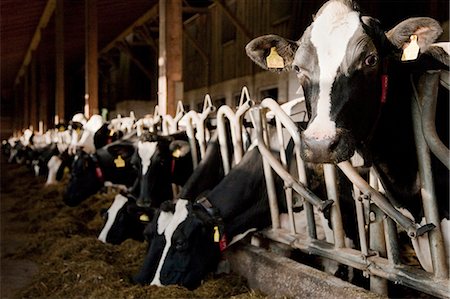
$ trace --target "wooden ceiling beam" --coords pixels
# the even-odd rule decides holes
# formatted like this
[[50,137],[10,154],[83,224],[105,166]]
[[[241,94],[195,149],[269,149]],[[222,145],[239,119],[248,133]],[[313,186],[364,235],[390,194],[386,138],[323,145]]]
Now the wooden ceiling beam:
[[32,52],[36,50],[40,42],[41,38],[41,31],[47,26],[49,21],[55,10],[56,4],[56,0],[48,0],[35,31],[32,38],[29,46],[26,52],[25,56],[17,74],[15,80],[16,85],[20,82],[20,77],[24,75],[27,67],[30,63],[32,58]]
[[135,28],[143,25],[148,21],[158,15],[158,4],[156,4],[144,14],[132,24],[127,28],[113,40],[104,48],[99,52],[99,56],[106,53],[110,50],[116,47],[118,42],[122,42],[128,35],[132,33]]

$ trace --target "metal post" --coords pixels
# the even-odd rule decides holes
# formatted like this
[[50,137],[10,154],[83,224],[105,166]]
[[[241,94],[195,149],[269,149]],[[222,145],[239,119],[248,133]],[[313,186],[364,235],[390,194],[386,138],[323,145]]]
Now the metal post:
[[429,150],[423,135],[420,108],[421,103],[432,101],[437,97],[437,90],[439,82],[439,73],[435,72],[428,72],[421,77],[420,88],[421,95],[419,99],[416,94],[412,101],[412,111],[415,137],[418,159],[419,173],[422,187],[421,191],[424,214],[427,221],[436,225],[436,228],[428,234],[429,238],[432,261],[435,276],[439,278],[448,278],[448,262],[446,258],[442,234],[440,226],[440,220],[433,180]]
[[[383,219],[384,215],[378,207],[372,205],[371,209],[370,220],[370,249],[379,253],[380,256],[385,257],[386,255],[386,249],[384,235]],[[387,280],[383,278],[378,277],[374,275],[370,275],[370,290],[376,293],[383,295],[388,295],[388,289]]]
[[337,185],[336,173],[335,166],[331,164],[323,164],[325,182],[326,186],[327,194],[328,199],[335,201],[331,209],[331,222],[333,227],[334,237],[334,243],[336,248],[340,248],[345,247],[344,234],[343,226],[338,194]]

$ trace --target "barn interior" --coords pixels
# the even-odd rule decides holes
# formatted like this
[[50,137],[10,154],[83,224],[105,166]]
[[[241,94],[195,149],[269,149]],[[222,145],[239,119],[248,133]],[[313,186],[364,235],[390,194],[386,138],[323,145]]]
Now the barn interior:
[[[68,123],[76,113],[83,113],[87,119],[99,113],[105,121],[132,114],[138,119],[155,114],[175,116],[181,101],[185,111],[203,112],[205,94],[209,94],[216,109],[225,104],[235,111],[242,97],[242,87],[247,87],[252,100],[258,103],[269,96],[281,104],[303,97],[295,72],[267,72],[251,61],[245,52],[245,45],[255,37],[267,34],[276,34],[292,40],[299,39],[325,0],[44,0],[25,1],[2,0],[0,4],[1,88],[0,119],[0,138],[19,137],[27,129],[41,133]],[[26,232],[17,241],[15,236],[0,243],[14,242],[1,256],[14,259],[35,258],[41,264],[40,279],[18,295],[25,297],[57,295],[61,297],[112,297],[131,298],[151,296],[156,298],[171,297],[213,297],[266,298],[265,294],[252,290],[243,278],[236,276],[209,276],[199,289],[193,292],[176,287],[163,291],[152,286],[136,286],[122,277],[132,275],[146,251],[144,244],[128,241],[117,247],[103,247],[94,236],[103,224],[97,212],[108,207],[117,193],[96,194],[83,203],[83,209],[71,209],[61,202],[69,178],[65,175],[61,184],[41,189],[45,179],[30,175],[28,170],[1,158],[2,234],[8,238],[22,231]],[[358,4],[363,14],[378,18],[386,32],[405,18],[420,16],[432,17],[442,24],[444,31],[440,39],[448,41],[449,0],[359,0]],[[391,296],[398,297],[444,298],[442,286],[449,278],[436,277],[440,284],[434,290],[422,291],[434,282],[430,273],[419,288],[401,286],[389,290]],[[229,257],[236,267],[252,276],[252,263],[262,259],[258,249],[242,250],[238,247]],[[333,293],[335,280],[324,279],[319,272],[311,281],[311,289],[327,281],[325,287],[331,296],[347,296],[341,290],[352,288],[338,281],[339,292]],[[273,238],[279,244],[270,249],[282,255],[291,238],[278,235]],[[276,269],[270,268],[266,271],[287,278],[297,265]],[[316,267],[316,261],[299,249],[296,259]],[[362,289],[353,289],[355,297],[374,298],[379,296]],[[264,273],[272,288],[276,290],[285,286]],[[266,264],[282,258],[263,253]],[[386,263],[388,269],[386,277],[397,271],[396,265]],[[118,268],[110,267],[113,256],[122,264]],[[302,277],[295,277],[290,284],[303,284]],[[423,276],[408,276],[405,285]],[[356,285],[371,289],[366,279]],[[61,231],[58,227],[67,221],[71,224]],[[358,258],[349,262],[362,265]],[[20,250],[14,253],[16,240]],[[15,263],[1,267],[15,268]],[[261,240],[266,241],[267,235],[261,234]],[[9,231],[11,223],[19,224]],[[245,264],[236,256],[246,259]],[[421,266],[414,260],[416,269]]]
[[[242,87],[246,85],[257,100],[270,95],[282,103],[297,98],[296,76],[287,73],[279,74],[264,72],[247,58],[244,49],[246,43],[256,36],[272,33],[297,41],[323,1],[297,1],[275,0],[266,1],[184,0],[167,1],[143,0],[124,1],[118,0],[67,1],[59,0],[16,1],[6,0],[1,2],[1,137],[6,138],[14,133],[28,127],[45,130],[60,122],[67,122],[78,111],[90,116],[94,113],[107,113],[109,119],[134,111],[137,117],[152,113],[155,105],[165,108],[164,113],[174,114],[177,101],[182,100],[187,109],[199,109],[206,93],[210,94],[216,106],[223,104],[235,106]],[[358,2],[364,13],[378,18],[387,30],[403,19],[412,16],[427,15],[441,22],[448,21],[448,0],[381,1],[363,0]],[[161,56],[165,61],[161,66]]]

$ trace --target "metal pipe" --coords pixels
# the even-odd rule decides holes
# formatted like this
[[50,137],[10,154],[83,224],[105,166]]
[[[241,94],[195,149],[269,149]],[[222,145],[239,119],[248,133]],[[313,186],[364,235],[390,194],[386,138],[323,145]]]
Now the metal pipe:
[[389,201],[377,191],[372,188],[359,174],[353,167],[349,161],[344,161],[337,164],[351,182],[357,186],[365,196],[369,196],[376,205],[386,214],[390,217],[397,223],[403,227],[408,234],[409,237],[412,238],[419,236],[431,230],[435,227],[433,224],[427,224],[423,226],[417,225],[415,223],[395,209]]
[[362,198],[360,195],[360,191],[356,185],[353,185],[354,194],[354,198],[356,207],[356,211],[358,230],[360,242],[361,251],[364,256],[368,256],[368,251],[367,234],[366,223],[364,215],[364,211],[363,207]]
[[[376,206],[372,205],[370,217],[370,240],[369,238],[370,245],[370,249],[378,253],[380,257],[386,257],[386,243],[384,237],[383,214],[381,210]],[[370,275],[370,290],[378,294],[384,295],[388,296],[388,289],[387,280],[379,277],[375,275]]]
[[450,150],[444,144],[439,137],[436,131],[435,123],[435,119],[437,100],[438,89],[440,80],[440,71],[428,71],[423,77],[423,86],[421,89],[422,120],[422,125],[423,135],[428,146],[435,156],[450,170]]
[[337,248],[341,248],[345,247],[344,235],[344,231],[342,221],[342,217],[340,208],[338,192],[337,187],[337,183],[335,166],[331,164],[323,164],[324,175],[327,194],[328,199],[335,201],[331,208],[331,221],[333,229],[334,239],[334,243]]
[[384,217],[383,221],[385,237],[386,245],[387,256],[390,263],[396,265],[401,265],[400,256],[398,242],[396,225],[394,221],[390,218],[388,217]]
[[[273,176],[272,169],[267,161],[263,155],[263,166],[267,190],[271,216],[272,224],[272,228],[276,229],[280,228],[279,213],[275,186]],[[264,144],[263,137],[262,135],[263,133],[262,113],[261,109],[251,109],[251,118],[260,141]]]
[[250,115],[256,131],[257,141],[258,147],[260,152],[263,157],[263,160],[266,160],[277,174],[283,179],[288,186],[292,186],[293,189],[321,211],[325,210],[331,206],[333,202],[332,200],[327,200],[323,201],[319,198],[310,190],[306,188],[301,184],[294,179],[283,167],[279,161],[273,156],[271,152],[266,146],[264,142],[262,129],[256,126],[256,122],[262,117],[258,116],[262,107],[255,107],[250,110]]
[[421,84],[420,89],[424,96],[417,98],[417,92],[412,100],[412,114],[418,161],[419,172],[422,189],[421,187],[422,202],[424,210],[425,219],[429,222],[436,224],[436,229],[432,231],[428,234],[432,259],[433,268],[435,276],[439,278],[444,278],[448,277],[448,267],[440,224],[440,219],[436,196],[433,182],[433,176],[429,151],[422,131],[420,109],[420,102],[423,103],[433,99],[429,98],[433,92],[429,90],[437,88],[435,84],[429,83],[435,81],[440,78],[434,73],[428,72],[421,77]]

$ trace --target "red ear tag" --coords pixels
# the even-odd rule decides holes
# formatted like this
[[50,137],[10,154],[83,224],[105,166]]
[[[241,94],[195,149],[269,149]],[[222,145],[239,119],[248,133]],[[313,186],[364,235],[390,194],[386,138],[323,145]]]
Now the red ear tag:
[[101,168],[98,166],[97,165],[95,169],[97,178],[101,181],[103,181],[103,174]]
[[224,235],[223,233],[219,243],[219,247],[221,252],[223,252],[227,247],[227,241],[225,233]]
[[386,103],[388,87],[388,76],[387,74],[383,74],[382,76],[381,74],[381,92],[380,101],[383,105],[384,104]]

